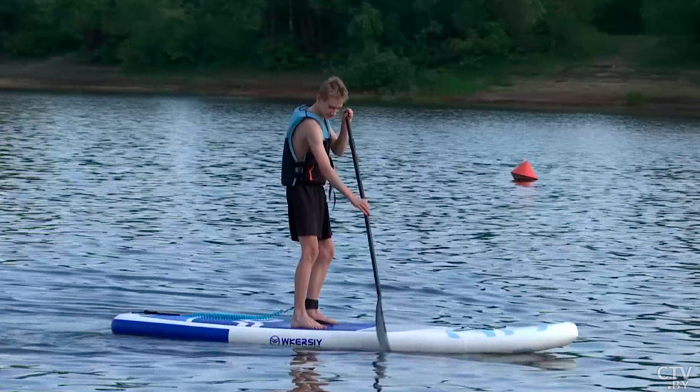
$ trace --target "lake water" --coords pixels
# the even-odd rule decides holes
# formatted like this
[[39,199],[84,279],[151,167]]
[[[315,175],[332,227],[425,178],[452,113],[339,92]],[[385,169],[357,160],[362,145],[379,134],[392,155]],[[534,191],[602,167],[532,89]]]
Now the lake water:
[[[500,357],[452,356],[330,352],[295,352],[291,349],[175,341],[112,335],[109,323],[116,314],[147,309],[266,313],[290,307],[299,248],[288,237],[284,191],[279,180],[282,142],[293,103],[265,103],[242,100],[187,97],[0,93],[0,389],[27,391],[455,391],[668,390],[673,365],[691,373],[687,389],[700,388],[700,121],[587,114],[552,114],[429,108],[396,108],[356,106],[353,127],[365,190],[372,207],[372,223],[387,324],[489,328],[566,321],[576,322],[581,336],[572,345],[543,354]],[[331,215],[337,252],[320,299],[326,314],[349,321],[373,321],[376,295],[363,218],[340,194]],[[526,187],[513,182],[509,172],[527,158],[540,179]],[[349,147],[346,155],[335,159],[342,179],[357,190]]]

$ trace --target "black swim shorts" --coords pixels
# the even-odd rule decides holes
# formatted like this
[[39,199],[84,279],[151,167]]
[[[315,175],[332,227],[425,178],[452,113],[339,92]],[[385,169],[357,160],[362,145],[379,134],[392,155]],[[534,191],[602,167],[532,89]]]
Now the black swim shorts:
[[307,184],[296,184],[295,186],[286,188],[286,195],[288,207],[288,213],[290,233],[293,241],[299,241],[299,236],[316,236],[319,241],[331,238],[332,235],[329,216],[329,211],[323,185]]

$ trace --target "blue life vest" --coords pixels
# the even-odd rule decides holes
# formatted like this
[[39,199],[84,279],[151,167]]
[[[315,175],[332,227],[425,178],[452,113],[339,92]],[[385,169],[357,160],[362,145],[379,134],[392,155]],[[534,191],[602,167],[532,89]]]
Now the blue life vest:
[[330,125],[327,119],[322,118],[309,110],[310,106],[305,104],[294,109],[286,135],[284,144],[281,179],[283,185],[290,187],[299,183],[310,184],[325,185],[327,180],[321,173],[315,158],[312,152],[308,151],[301,162],[295,154],[292,141],[295,130],[302,121],[309,118],[315,120],[319,125],[323,132],[323,145],[332,167],[334,163],[330,159],[330,148],[331,140]]

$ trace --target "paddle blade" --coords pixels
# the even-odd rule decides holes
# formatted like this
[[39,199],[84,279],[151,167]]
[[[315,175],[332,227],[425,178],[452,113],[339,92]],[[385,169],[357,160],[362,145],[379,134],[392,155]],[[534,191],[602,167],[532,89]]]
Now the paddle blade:
[[380,344],[381,352],[389,352],[390,350],[385,323],[384,320],[383,312],[380,299],[379,301],[378,299],[376,309],[376,323],[377,333],[378,339]]

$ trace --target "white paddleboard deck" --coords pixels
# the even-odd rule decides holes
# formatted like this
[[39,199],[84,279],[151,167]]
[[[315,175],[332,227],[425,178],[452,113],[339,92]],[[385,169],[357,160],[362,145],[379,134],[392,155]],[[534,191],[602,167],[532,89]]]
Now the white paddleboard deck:
[[[114,318],[111,326],[114,334],[138,335],[159,338],[223,342],[229,343],[295,347],[318,350],[380,351],[374,324],[343,322],[336,325],[329,325],[323,330],[299,329],[291,328],[289,317],[277,317],[261,320],[236,319],[225,314],[185,314],[150,312],[123,313]],[[570,345],[578,336],[578,330],[575,324],[568,322],[512,328],[461,331],[440,327],[387,331],[391,352],[405,352],[451,354],[481,353],[486,354],[512,354],[537,352]]]

